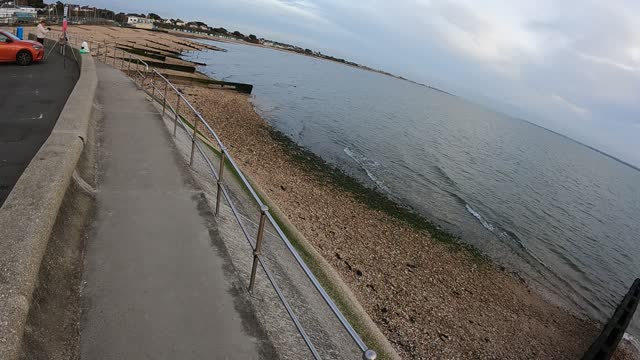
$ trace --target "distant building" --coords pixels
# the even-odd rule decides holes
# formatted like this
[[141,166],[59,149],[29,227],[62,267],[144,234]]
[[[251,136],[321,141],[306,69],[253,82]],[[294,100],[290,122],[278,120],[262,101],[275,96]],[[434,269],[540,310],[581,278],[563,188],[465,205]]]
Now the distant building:
[[177,20],[175,23],[176,26],[185,26],[185,22],[180,20]]
[[138,28],[147,29],[153,29],[155,28],[153,19],[146,18],[135,16],[127,16],[127,25],[130,26]]
[[37,13],[36,9],[29,7],[25,7],[17,6],[10,2],[8,3],[0,3],[0,24],[5,24],[7,25],[16,23],[21,24],[19,23],[30,24],[36,22]]
[[209,30],[209,26],[207,24],[197,21],[193,22],[190,22],[186,24],[188,28],[195,29],[204,31],[208,31]]

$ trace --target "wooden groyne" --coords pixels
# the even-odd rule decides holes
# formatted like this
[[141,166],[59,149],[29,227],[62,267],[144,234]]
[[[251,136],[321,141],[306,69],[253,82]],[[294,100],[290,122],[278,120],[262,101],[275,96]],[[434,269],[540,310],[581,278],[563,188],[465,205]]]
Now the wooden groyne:
[[[206,64],[185,60],[180,57],[186,52],[201,51],[227,51],[219,47],[194,41],[184,37],[178,37],[168,32],[122,27],[90,25],[70,26],[68,33],[71,42],[75,44],[85,41],[89,43],[93,54],[105,55],[104,48],[107,43],[106,56],[113,61],[127,62],[130,54],[134,55],[158,70],[161,74],[178,82],[198,86],[217,86],[233,89],[245,93],[251,93],[253,86],[249,84],[227,82],[211,78],[197,70],[198,66],[206,66]],[[52,26],[52,39],[61,35],[61,28],[57,26]],[[35,33],[35,28],[25,28],[26,33]]]

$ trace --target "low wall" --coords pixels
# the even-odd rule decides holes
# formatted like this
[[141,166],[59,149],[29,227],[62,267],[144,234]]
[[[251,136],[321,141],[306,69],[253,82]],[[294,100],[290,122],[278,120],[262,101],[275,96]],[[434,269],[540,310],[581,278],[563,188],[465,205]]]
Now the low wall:
[[[69,58],[78,62],[80,69],[80,77],[66,103],[51,134],[27,167],[3,205],[0,209],[0,359],[7,360],[19,359],[25,327],[42,260],[57,217],[77,166],[85,147],[97,83],[97,75],[93,58],[88,55],[80,55],[78,49],[66,52]],[[53,42],[48,39],[47,46],[52,46]]]

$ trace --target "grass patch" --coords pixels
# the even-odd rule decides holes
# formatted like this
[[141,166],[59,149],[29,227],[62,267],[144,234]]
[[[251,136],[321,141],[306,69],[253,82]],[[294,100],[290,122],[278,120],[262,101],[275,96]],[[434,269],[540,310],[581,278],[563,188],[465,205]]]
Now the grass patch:
[[272,129],[271,134],[272,139],[282,146],[296,163],[300,165],[322,183],[329,184],[346,191],[353,195],[355,199],[371,208],[382,212],[409,225],[416,230],[428,232],[434,240],[449,245],[454,251],[467,250],[473,258],[482,262],[488,261],[488,257],[478,249],[461,241],[459,237],[449,232],[420,215],[412,208],[398,204],[380,190],[366,186],[356,179],[295,142],[282,132]]

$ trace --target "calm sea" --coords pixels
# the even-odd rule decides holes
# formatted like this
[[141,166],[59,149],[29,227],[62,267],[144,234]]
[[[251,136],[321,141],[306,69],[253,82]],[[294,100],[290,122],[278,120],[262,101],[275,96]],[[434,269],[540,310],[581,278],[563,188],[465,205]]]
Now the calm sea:
[[[200,70],[218,79],[255,84],[252,100],[258,112],[276,128],[325,159],[452,231],[508,268],[521,274],[553,300],[599,320],[607,318],[640,272],[640,172],[575,142],[529,123],[497,113],[454,96],[390,77],[304,56],[244,45],[214,43],[229,51],[192,53],[187,57],[209,65]],[[640,316],[636,316],[629,331],[637,338],[640,333]]]

